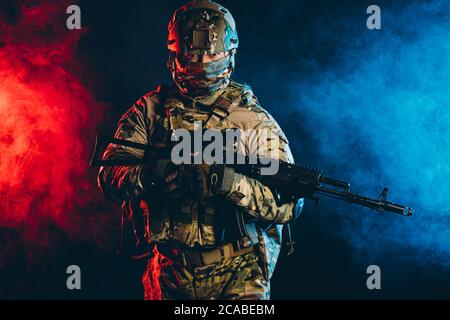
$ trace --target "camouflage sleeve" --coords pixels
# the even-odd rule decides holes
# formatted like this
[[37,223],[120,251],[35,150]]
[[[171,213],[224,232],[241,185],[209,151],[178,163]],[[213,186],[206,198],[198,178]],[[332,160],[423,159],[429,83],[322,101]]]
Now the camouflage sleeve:
[[[98,184],[104,195],[113,200],[128,200],[134,197],[147,193],[142,183],[141,173],[142,165],[125,165],[123,166],[101,167],[98,176]],[[146,144],[148,143],[146,109],[147,108],[146,99],[143,98],[137,102],[124,114],[120,120],[114,137],[120,139]],[[110,144],[105,151],[102,159],[109,160],[132,159],[141,159],[144,155],[144,151],[128,147],[112,144]]]
[[[295,206],[293,202],[280,203],[278,194],[267,186],[254,179],[241,174],[235,173],[234,177],[228,197],[238,206],[242,208],[251,215],[257,218],[267,221],[277,223],[287,223],[293,218]],[[257,155],[292,163],[294,162],[286,137],[274,119],[266,112],[262,109],[257,108],[256,112],[252,112],[249,116],[257,119],[247,123],[245,130],[245,139],[244,152],[248,155]],[[277,170],[277,165],[272,169]]]

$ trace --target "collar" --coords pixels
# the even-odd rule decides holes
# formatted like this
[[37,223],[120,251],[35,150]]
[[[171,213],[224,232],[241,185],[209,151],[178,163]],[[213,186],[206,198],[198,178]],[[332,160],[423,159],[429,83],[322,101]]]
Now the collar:
[[179,89],[178,92],[178,97],[187,107],[195,109],[206,110],[210,109],[218,99],[224,92],[227,88],[224,88],[212,94],[207,96],[193,97],[183,94]]

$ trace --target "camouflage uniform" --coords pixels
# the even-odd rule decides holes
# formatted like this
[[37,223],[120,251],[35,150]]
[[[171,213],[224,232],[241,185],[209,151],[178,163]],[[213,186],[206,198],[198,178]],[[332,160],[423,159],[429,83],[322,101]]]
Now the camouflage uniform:
[[[138,202],[138,209],[132,215],[143,215],[145,219],[145,242],[155,245],[143,278],[146,299],[269,299],[270,281],[280,251],[283,225],[293,218],[294,202],[281,202],[276,192],[254,179],[238,173],[234,174],[230,188],[225,193],[200,201],[184,198],[177,203],[171,202],[157,186],[144,184],[142,164],[125,166],[101,167],[99,174],[99,184],[105,195],[111,199],[129,202]],[[204,129],[224,130],[229,129],[253,130],[264,129],[276,134],[277,141],[254,139],[247,140],[240,152],[247,154],[256,153],[267,156],[271,147],[279,148],[278,158],[283,161],[294,162],[286,138],[276,122],[260,105],[249,87],[230,80],[228,85],[208,96],[201,98],[192,98],[181,93],[178,87],[174,85],[167,87],[162,86],[139,99],[125,114],[119,122],[115,137],[152,146],[165,144],[167,131],[182,128],[194,131],[196,122],[201,122]],[[105,152],[103,159],[111,160],[124,159],[145,159],[146,155],[142,150],[111,144]],[[256,219],[252,239],[236,237],[236,232],[228,230],[233,229],[236,210]]]

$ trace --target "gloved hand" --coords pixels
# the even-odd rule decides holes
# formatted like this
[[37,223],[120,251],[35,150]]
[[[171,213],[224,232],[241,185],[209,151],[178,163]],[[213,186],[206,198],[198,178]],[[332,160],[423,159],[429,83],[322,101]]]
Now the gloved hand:
[[193,199],[202,200],[210,197],[216,194],[221,195],[228,195],[230,192],[234,181],[235,173],[233,168],[222,165],[215,164],[211,165],[207,164],[196,165],[191,165],[185,166],[184,176],[178,172],[178,176],[186,179],[185,185],[189,185],[190,194]]
[[166,192],[171,193],[171,198],[176,199],[182,196],[188,196],[195,200],[203,200],[212,196],[213,194],[208,180],[209,170],[211,166],[207,164],[201,164],[183,165],[184,164],[176,166],[176,169],[165,176],[166,188]]
[[235,172],[233,168],[222,165],[214,164],[209,167],[208,174],[208,185],[210,186],[211,190],[214,194],[227,195],[231,192],[231,190],[234,180],[235,176]]
[[185,197],[190,197],[196,200],[204,200],[216,194],[227,194],[230,192],[234,178],[234,169],[222,165],[196,164],[184,165],[186,164],[177,165],[173,164],[169,159],[161,159],[152,164],[144,165],[143,170],[143,179],[145,186],[149,183],[157,183],[161,185],[163,189],[168,195],[170,199],[175,200]]
[[188,174],[187,178],[189,182],[191,195],[193,199],[199,200],[203,200],[212,196],[211,188],[208,182],[208,176],[210,165],[206,164],[196,165],[195,164],[188,167]]
[[159,189],[167,193],[171,199],[179,199],[182,195],[181,185],[178,176],[179,166],[175,165],[170,159],[159,159],[155,161],[142,166],[141,173],[141,179],[144,188],[149,189],[151,186],[155,186]]
[[202,200],[212,196],[211,188],[208,182],[208,174],[210,165],[204,164],[198,165],[194,164],[190,165],[180,164],[182,165],[176,165],[169,159],[159,159],[154,162],[143,166],[141,173],[144,187],[147,188],[151,185],[156,185],[169,196],[170,199],[175,200],[185,197],[190,197],[196,200]]

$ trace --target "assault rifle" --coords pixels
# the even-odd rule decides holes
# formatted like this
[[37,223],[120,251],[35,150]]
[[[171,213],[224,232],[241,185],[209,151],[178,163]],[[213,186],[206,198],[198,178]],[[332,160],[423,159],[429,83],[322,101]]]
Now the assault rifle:
[[[237,172],[256,179],[266,185],[277,190],[282,194],[290,196],[294,198],[304,198],[312,200],[318,203],[321,195],[342,200],[352,204],[356,204],[381,212],[390,212],[410,217],[413,213],[413,209],[405,206],[387,201],[388,189],[386,186],[376,199],[350,192],[350,183],[325,176],[322,171],[308,167],[279,161],[279,168],[276,174],[270,175],[261,174],[261,170],[266,162],[246,156],[244,158],[244,164],[225,164],[228,166],[232,166]],[[94,167],[105,166],[129,165],[144,164],[146,159],[133,159],[105,160],[101,159],[103,147],[101,146],[112,144],[143,150],[146,154],[146,158],[151,158],[152,155],[159,156],[163,154],[170,156],[171,148],[166,148],[154,147],[130,141],[118,139],[111,137],[100,135],[97,138],[94,153],[90,165]]]

